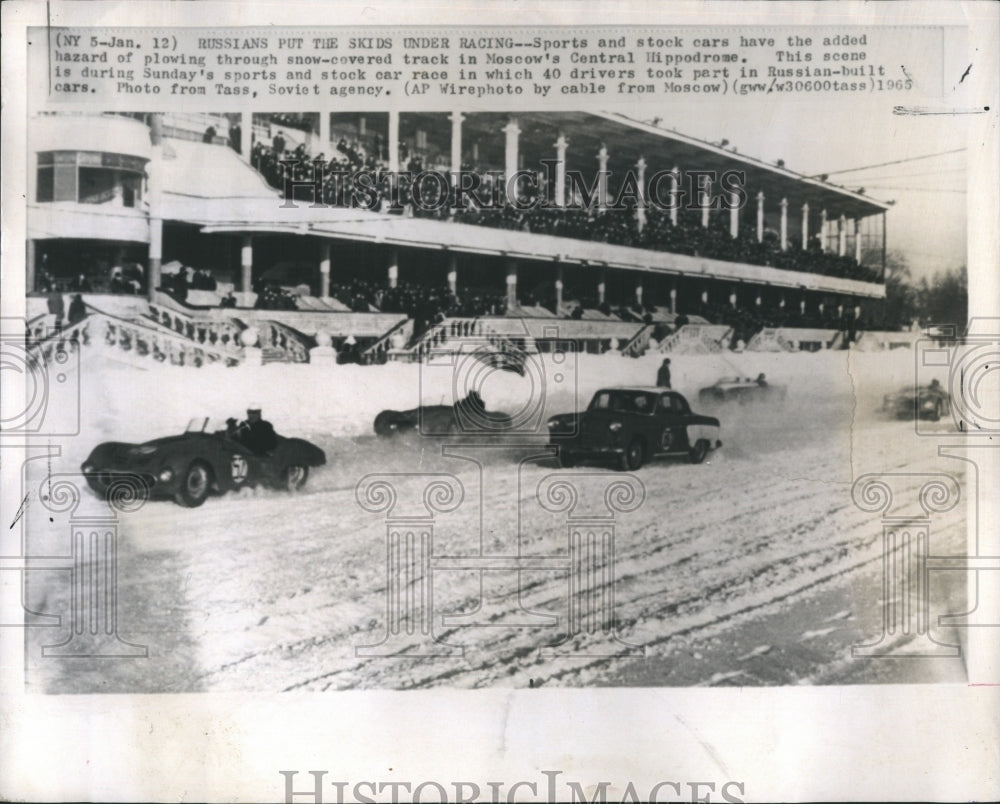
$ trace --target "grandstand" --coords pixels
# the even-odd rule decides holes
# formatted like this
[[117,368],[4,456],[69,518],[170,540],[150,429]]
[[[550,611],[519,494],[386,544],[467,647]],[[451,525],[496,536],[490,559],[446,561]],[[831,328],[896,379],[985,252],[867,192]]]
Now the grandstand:
[[[318,346],[353,361],[414,360],[470,337],[487,338],[499,349],[545,350],[557,339],[575,339],[584,350],[637,356],[646,351],[801,350],[858,347],[891,348],[909,341],[886,334],[900,328],[883,319],[886,202],[738,153],[735,149],[608,112],[314,114],[43,114],[31,120],[27,283],[36,334],[52,323],[45,296],[80,292],[91,316],[102,316],[105,339],[130,331],[127,341],[179,361],[184,338],[212,360],[239,361],[256,348],[268,359],[309,360]],[[461,200],[422,189],[404,175],[397,186],[380,183],[377,202],[359,207],[344,190],[344,172],[378,178],[432,170],[474,181],[484,195]],[[733,188],[705,174],[741,173],[745,204]],[[166,328],[172,352],[152,348],[156,328]],[[491,193],[518,205],[482,203]],[[113,322],[120,296],[134,297]],[[77,321],[78,340],[90,326]]]

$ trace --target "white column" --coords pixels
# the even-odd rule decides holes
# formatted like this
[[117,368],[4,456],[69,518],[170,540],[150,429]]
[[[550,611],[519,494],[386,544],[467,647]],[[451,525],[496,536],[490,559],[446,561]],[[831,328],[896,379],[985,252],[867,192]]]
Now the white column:
[[319,150],[329,158],[330,154],[331,133],[330,130],[330,113],[327,111],[321,111],[319,114],[319,137],[320,143]]
[[156,292],[161,280],[163,215],[162,208],[162,118],[160,114],[153,114],[151,118],[151,159],[147,167],[148,173],[148,194],[150,238],[148,254],[147,289],[147,296],[150,301],[154,301]]
[[808,248],[809,230],[809,203],[804,203],[802,207],[802,240],[801,247],[804,251]]
[[241,250],[241,292],[248,293],[252,291],[252,274],[253,258],[252,237],[249,235],[244,235],[242,239]]
[[558,207],[565,207],[566,161],[566,153],[568,141],[561,132],[555,144],[556,150],[556,170],[554,194],[554,204]]
[[563,303],[564,277],[564,269],[562,264],[558,264],[556,269],[555,292],[556,301],[555,306],[555,312],[558,316]]
[[846,216],[842,214],[838,220],[838,256],[846,256],[846,239],[847,233]]
[[780,247],[782,251],[786,251],[788,243],[788,216],[787,212],[788,208],[788,203],[787,198],[782,198],[780,205],[781,212],[780,221]]
[[680,173],[679,167],[676,166],[671,169],[670,212],[670,216],[671,224],[676,226],[678,222],[678,217]]
[[453,112],[449,118],[452,124],[451,133],[451,171],[455,185],[457,186],[458,176],[461,170],[462,140],[462,123],[464,119],[464,115],[459,112]]
[[757,204],[757,241],[762,243],[764,231],[764,195],[762,191],[759,191],[756,196]]
[[253,126],[253,117],[252,112],[248,111],[241,112],[240,131],[241,136],[240,143],[241,153],[240,155],[243,160],[249,163],[251,161]]
[[399,160],[399,111],[390,111],[388,123],[388,168],[390,173],[398,173],[400,169]]
[[507,259],[506,287],[507,291],[507,306],[509,310],[517,307],[517,291],[518,269],[517,262],[513,259]]
[[457,256],[453,254],[449,256],[449,260],[447,279],[449,290],[452,295],[457,297],[457,281],[458,277],[457,264]]
[[699,190],[700,196],[699,201],[701,208],[701,224],[703,228],[708,228],[711,202],[711,178],[708,176],[701,176]]
[[641,156],[636,164],[637,172],[638,193],[639,199],[636,211],[637,228],[640,233],[643,229],[645,224],[646,216],[645,177],[647,163]]
[[604,304],[606,297],[606,269],[603,269],[600,276],[599,282],[597,286],[598,302],[600,304]]
[[598,210],[603,211],[607,210],[608,196],[608,175],[607,166],[609,155],[606,146],[602,143],[597,156],[599,164],[597,197],[598,203]]
[[502,129],[505,134],[505,174],[504,178],[508,203],[514,203],[517,187],[511,184],[511,180],[519,168],[519,156],[518,151],[520,130],[515,119],[511,119]]
[[737,294],[734,290],[730,295],[729,299],[731,307],[736,310],[738,300],[737,298]]
[[806,302],[803,298],[800,302],[800,314],[803,315],[805,314]]
[[676,315],[677,311],[677,288],[675,283],[670,290],[670,307],[671,313]]
[[330,293],[331,261],[331,246],[329,241],[324,240],[321,245],[320,250],[320,261],[319,265],[320,273],[320,297],[329,297]]
[[398,285],[399,269],[398,261],[399,261],[397,249],[391,249],[389,253],[387,273],[389,286],[391,288],[396,288]]
[[738,203],[739,199],[739,195],[737,191],[733,190],[730,194],[730,234],[733,239],[739,238],[739,208]]
[[33,292],[36,288],[36,277],[35,273],[36,255],[36,243],[34,239],[28,238],[26,242],[26,257],[25,261],[26,275],[26,280],[25,285],[27,292]]
[[862,248],[861,225],[861,218],[854,218],[855,245],[855,260],[860,266],[862,259]]
[[635,289],[635,297],[637,306],[641,306],[643,302],[644,289],[643,284],[643,279],[641,274],[637,281]]
[[828,225],[827,218],[827,213],[825,209],[821,210],[820,239],[821,251],[825,253],[827,250]]

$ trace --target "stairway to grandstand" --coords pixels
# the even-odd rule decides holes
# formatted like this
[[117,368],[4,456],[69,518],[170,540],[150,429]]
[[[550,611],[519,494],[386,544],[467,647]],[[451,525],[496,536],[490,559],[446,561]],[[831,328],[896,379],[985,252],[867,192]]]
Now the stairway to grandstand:
[[686,324],[663,340],[658,347],[658,352],[676,354],[714,354],[727,350],[734,330],[726,325]]

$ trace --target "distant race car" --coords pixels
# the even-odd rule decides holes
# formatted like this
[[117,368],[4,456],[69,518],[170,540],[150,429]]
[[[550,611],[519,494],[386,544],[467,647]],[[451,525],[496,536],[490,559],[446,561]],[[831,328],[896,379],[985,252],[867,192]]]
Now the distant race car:
[[294,491],[303,487],[307,480],[310,468],[325,465],[326,458],[323,450],[303,439],[278,436],[278,446],[270,453],[258,454],[228,435],[226,429],[209,429],[209,418],[199,417],[192,420],[183,434],[161,438],[140,444],[106,442],[97,446],[82,465],[82,471],[90,487],[101,496],[108,494],[116,479],[138,478],[148,498],[172,498],[179,504],[192,507],[200,506],[211,493],[261,485]]
[[932,382],[929,386],[905,386],[896,392],[884,396],[881,410],[899,419],[909,419],[916,418],[937,421],[943,416],[951,414],[950,396],[940,385]]
[[423,406],[405,411],[384,410],[377,415],[374,421],[374,431],[379,437],[391,437],[402,433],[413,432],[430,437],[442,437],[468,435],[502,434],[511,428],[511,418],[505,413],[486,410],[480,398],[466,398],[454,405]]
[[734,401],[740,404],[746,404],[757,401],[780,401],[787,398],[787,387],[780,385],[774,385],[767,382],[760,377],[756,380],[748,378],[728,377],[720,379],[712,385],[701,389],[699,393],[699,401],[703,403],[716,402],[729,402]]
[[687,456],[692,463],[702,463],[709,451],[721,447],[719,419],[694,414],[682,394],[660,388],[634,387],[618,387],[598,390],[585,412],[561,414],[550,418],[548,424],[550,445],[558,446],[561,466],[570,467],[583,460],[612,461],[620,470],[636,470],[651,458],[662,456]]

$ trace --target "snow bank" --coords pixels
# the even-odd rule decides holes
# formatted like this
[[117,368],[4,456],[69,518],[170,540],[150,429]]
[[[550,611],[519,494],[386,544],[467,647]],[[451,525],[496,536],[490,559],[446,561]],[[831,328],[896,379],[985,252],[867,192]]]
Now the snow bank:
[[[256,402],[280,431],[290,434],[327,433],[338,437],[371,434],[374,417],[384,408],[407,409],[422,404],[450,404],[456,392],[456,370],[450,366],[391,363],[383,366],[276,364],[254,367],[192,369],[152,363],[147,371],[111,362],[99,355],[84,353],[81,368],[81,434],[136,441],[181,431],[192,416],[241,417],[249,403]],[[914,381],[914,353],[908,349],[889,352],[756,353],[672,356],[673,387],[686,395],[697,410],[697,390],[725,376],[755,377],[763,371],[772,384],[787,385],[791,402],[836,401],[849,411],[853,400],[869,406],[888,391]],[[621,384],[653,384],[663,356],[656,354],[634,359],[613,355],[541,356],[524,377],[476,364],[458,368],[460,379],[473,378],[489,409],[517,413],[544,399],[543,417],[584,406],[598,387]],[[938,379],[948,381],[943,369]]]

